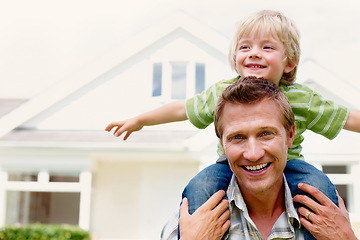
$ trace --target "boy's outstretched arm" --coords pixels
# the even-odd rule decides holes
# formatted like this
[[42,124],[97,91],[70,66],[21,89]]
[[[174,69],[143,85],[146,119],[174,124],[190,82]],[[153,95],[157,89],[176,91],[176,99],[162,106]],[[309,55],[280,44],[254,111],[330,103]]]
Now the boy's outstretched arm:
[[117,137],[126,132],[124,139],[125,141],[129,137],[132,132],[141,130],[144,126],[148,126],[155,125],[172,122],[181,121],[187,120],[185,105],[185,100],[179,100],[164,105],[158,108],[126,120],[113,122],[108,125],[104,130],[109,131],[116,127],[114,134]]
[[344,129],[351,131],[357,132],[360,133],[360,110],[357,110],[351,109],[347,120],[344,126]]

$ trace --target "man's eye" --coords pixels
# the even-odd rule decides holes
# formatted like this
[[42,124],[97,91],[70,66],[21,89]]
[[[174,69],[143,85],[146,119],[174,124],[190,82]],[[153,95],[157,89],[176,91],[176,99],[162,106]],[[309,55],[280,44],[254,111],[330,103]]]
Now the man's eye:
[[272,135],[272,133],[267,131],[265,132],[264,132],[260,135],[263,136],[264,136],[264,137]]
[[239,135],[237,135],[233,137],[233,139],[238,140],[243,139],[243,137]]

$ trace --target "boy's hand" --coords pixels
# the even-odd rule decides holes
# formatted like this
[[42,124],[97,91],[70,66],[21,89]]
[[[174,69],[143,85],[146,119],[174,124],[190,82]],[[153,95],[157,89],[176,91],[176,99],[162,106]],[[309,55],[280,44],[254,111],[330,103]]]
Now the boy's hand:
[[130,136],[132,132],[141,130],[144,127],[136,117],[134,118],[129,119],[122,121],[118,121],[110,123],[105,129],[105,130],[109,132],[115,127],[116,127],[115,131],[114,132],[114,136],[118,137],[119,136],[125,132],[126,132],[126,134],[123,139],[124,140],[125,140]]
[[212,240],[221,239],[230,226],[230,219],[229,221],[230,212],[228,208],[229,204],[227,200],[223,199],[225,192],[221,190],[216,193],[210,198],[199,208],[191,215],[189,214],[188,209],[188,202],[185,197],[180,208],[180,216],[179,220],[180,232],[180,240]]

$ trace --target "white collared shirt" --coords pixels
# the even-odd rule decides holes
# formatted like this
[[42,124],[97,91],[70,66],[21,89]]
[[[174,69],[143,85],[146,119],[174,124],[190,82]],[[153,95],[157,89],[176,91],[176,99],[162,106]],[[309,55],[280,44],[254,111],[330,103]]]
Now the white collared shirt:
[[[258,240],[262,239],[259,231],[249,216],[247,209],[234,175],[233,175],[227,191],[227,198],[231,204],[229,206],[231,213],[230,219],[231,223],[226,239],[233,240]],[[294,207],[289,187],[284,176],[285,191],[285,210],[273,226],[271,233],[267,239],[289,239],[302,240],[304,239],[303,232],[300,228],[300,223],[297,212]],[[176,210],[164,227],[161,234],[161,240],[177,240],[178,232],[178,226],[179,210]]]
[[[227,197],[230,203],[229,208],[231,212],[230,218],[231,224],[226,239],[233,240],[258,240],[262,239],[260,233],[248,213],[247,207],[244,200],[237,183],[235,176],[233,175],[227,191]],[[300,222],[295,208],[294,207],[289,187],[284,176],[285,209],[285,210],[276,221],[268,238],[266,239],[295,239],[297,240],[304,239],[302,230],[300,228]]]

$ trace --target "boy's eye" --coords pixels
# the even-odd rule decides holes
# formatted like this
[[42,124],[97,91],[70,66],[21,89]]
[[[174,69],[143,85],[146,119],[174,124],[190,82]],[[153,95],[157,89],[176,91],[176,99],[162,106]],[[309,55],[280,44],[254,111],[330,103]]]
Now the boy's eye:
[[239,45],[239,50],[244,50],[249,49],[249,47],[245,45],[241,45],[240,47]]
[[265,46],[264,49],[275,49],[273,47],[269,46]]

